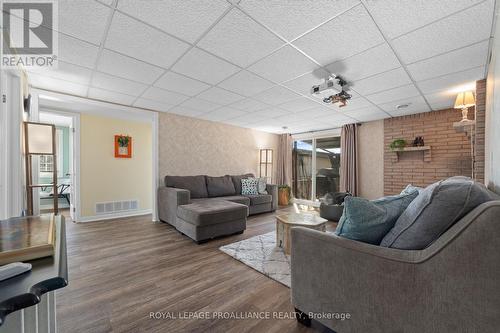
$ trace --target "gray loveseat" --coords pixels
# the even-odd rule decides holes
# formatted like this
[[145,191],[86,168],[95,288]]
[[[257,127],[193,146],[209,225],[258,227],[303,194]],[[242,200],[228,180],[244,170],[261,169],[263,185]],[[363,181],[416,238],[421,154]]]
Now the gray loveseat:
[[[339,333],[352,332],[484,332],[498,332],[500,325],[500,200],[482,203],[462,218],[429,246],[422,250],[403,250],[372,245],[305,228],[293,228],[291,262],[292,302],[297,310],[303,313],[300,319],[304,324],[311,320],[306,314],[311,313],[324,317],[315,317],[318,321]],[[350,313],[350,319],[328,319],[328,313]]]
[[158,211],[160,220],[168,223],[175,227],[178,231],[188,236],[199,243],[216,237],[238,233],[242,233],[246,228],[246,216],[255,214],[276,211],[278,200],[277,186],[269,184],[266,187],[267,194],[241,195],[241,179],[253,177],[253,173],[242,175],[214,177],[202,175],[194,176],[165,176],[165,186],[161,186],[158,190]]

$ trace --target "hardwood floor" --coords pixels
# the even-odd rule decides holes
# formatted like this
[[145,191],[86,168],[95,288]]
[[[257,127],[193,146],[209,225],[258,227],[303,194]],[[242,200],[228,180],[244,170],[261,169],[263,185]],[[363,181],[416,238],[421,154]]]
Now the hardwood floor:
[[151,222],[150,216],[77,224],[67,221],[67,230],[69,277],[69,285],[57,293],[58,332],[307,332],[325,332],[329,330],[314,322],[313,328],[307,328],[297,323],[295,319],[181,319],[151,319],[150,313],[171,313],[176,316],[185,312],[277,312],[290,313],[293,309],[290,300],[290,289],[252,269],[218,250],[219,246],[275,230],[275,214],[262,214],[249,218],[244,234],[218,239],[199,245],[179,233],[167,223]]

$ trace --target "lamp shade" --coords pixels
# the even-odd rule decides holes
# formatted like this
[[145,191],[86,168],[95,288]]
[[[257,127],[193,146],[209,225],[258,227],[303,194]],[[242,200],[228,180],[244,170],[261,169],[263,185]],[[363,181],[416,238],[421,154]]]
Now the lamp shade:
[[474,95],[472,91],[468,91],[466,92],[462,92],[458,94],[455,102],[454,108],[460,109],[465,108],[467,108],[475,105],[475,100]]
[[49,124],[32,123],[28,122],[25,126],[26,133],[27,147],[27,154],[49,155],[53,154],[53,134],[54,126]]

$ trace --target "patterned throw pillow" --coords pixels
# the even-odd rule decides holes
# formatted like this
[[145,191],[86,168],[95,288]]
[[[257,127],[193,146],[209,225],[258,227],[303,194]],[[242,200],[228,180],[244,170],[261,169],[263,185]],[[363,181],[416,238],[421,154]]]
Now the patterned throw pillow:
[[242,186],[242,190],[241,194],[244,195],[258,195],[258,179],[254,178],[247,178],[245,179],[241,179]]

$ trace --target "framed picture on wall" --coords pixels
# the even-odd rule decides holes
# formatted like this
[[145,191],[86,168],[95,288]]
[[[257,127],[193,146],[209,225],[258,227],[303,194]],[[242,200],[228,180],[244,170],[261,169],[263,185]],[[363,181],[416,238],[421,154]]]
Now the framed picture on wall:
[[115,146],[115,158],[131,158],[132,156],[132,137],[131,137],[127,135],[116,135],[114,136]]

